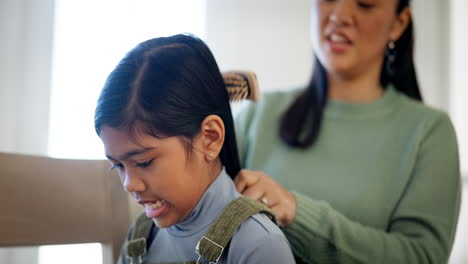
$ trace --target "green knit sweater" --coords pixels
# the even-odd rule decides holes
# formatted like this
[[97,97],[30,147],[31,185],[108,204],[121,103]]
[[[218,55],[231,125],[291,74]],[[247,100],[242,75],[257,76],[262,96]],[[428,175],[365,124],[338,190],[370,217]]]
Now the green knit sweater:
[[253,170],[262,170],[296,195],[297,201],[297,214],[294,222],[284,230],[297,257],[307,263],[388,263],[393,264],[412,263],[446,263],[452,247],[460,205],[461,183],[456,135],[449,117],[443,112],[431,108],[410,99],[393,88],[388,88],[383,97],[371,103],[357,104],[329,101],[325,109],[321,131],[317,142],[310,148],[302,150],[289,147],[279,138],[279,125],[282,114],[301,90],[264,94],[259,102],[250,104],[236,117],[236,128],[242,167]]

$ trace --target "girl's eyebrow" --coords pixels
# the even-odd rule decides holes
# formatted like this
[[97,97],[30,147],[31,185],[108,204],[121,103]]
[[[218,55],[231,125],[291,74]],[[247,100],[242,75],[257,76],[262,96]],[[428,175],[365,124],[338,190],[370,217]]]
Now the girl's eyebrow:
[[110,160],[116,161],[119,160],[126,160],[133,156],[142,154],[154,149],[156,149],[156,147],[150,147],[146,148],[134,150],[131,150],[127,152],[120,157],[120,159],[115,158],[107,154],[106,153],[106,157]]

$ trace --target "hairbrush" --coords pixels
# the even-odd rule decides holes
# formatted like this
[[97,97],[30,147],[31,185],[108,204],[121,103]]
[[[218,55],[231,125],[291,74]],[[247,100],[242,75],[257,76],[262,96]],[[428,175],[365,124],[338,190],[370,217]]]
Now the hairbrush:
[[259,98],[259,87],[257,78],[255,73],[251,71],[230,71],[226,72],[223,72],[222,75],[228,93],[230,102],[235,102],[247,99],[248,100],[257,101]]

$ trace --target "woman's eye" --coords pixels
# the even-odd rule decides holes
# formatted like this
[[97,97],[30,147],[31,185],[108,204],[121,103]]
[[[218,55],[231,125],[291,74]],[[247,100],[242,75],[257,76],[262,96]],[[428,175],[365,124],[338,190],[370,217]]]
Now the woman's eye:
[[146,168],[150,166],[153,161],[154,160],[149,160],[149,161],[138,163],[137,161],[136,166],[142,168]]
[[121,169],[123,168],[123,164],[119,163],[112,163],[111,167],[110,169],[112,170],[117,169]]

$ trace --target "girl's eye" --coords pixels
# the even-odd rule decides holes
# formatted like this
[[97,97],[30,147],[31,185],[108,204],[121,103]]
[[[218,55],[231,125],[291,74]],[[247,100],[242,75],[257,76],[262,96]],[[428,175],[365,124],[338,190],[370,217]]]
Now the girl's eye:
[[117,169],[121,169],[123,168],[123,164],[119,163],[112,163],[111,167],[110,169],[112,170]]
[[153,161],[153,159],[145,162],[137,163],[136,162],[136,166],[142,168],[146,168],[150,166]]
[[363,2],[358,2],[358,6],[364,9],[369,9],[373,7],[375,6],[372,4],[367,3]]

